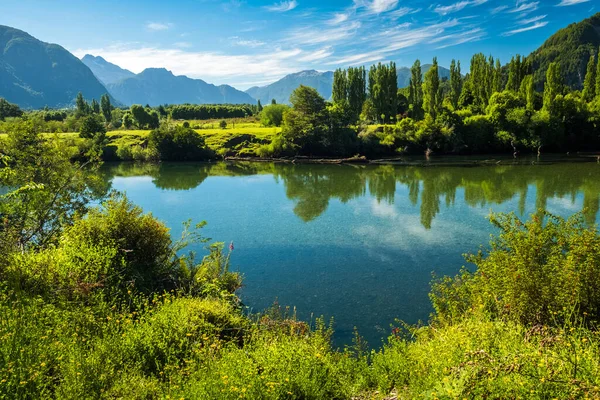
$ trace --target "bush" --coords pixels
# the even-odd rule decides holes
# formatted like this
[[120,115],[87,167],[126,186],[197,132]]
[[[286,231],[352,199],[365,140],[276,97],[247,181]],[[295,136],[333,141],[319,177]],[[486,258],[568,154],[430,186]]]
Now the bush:
[[280,127],[283,121],[283,116],[285,112],[289,109],[289,106],[280,104],[266,106],[261,112],[260,117],[260,121],[262,125],[269,127],[273,126]]
[[505,318],[527,325],[538,324],[553,325],[572,320],[585,320],[592,324],[600,321],[600,238],[596,230],[585,226],[581,214],[567,220],[548,214],[534,215],[530,221],[523,223],[514,214],[492,216],[492,221],[502,232],[492,240],[490,250],[469,256],[467,260],[477,266],[477,271],[472,274],[465,272],[455,279],[446,279],[434,285],[432,299],[439,320],[450,321],[473,311],[484,311],[493,317]]
[[170,127],[164,126],[151,132],[148,138],[148,148],[155,152],[162,161],[191,161],[206,160],[212,158],[213,154],[205,145],[204,138],[191,128],[186,128],[182,126]]

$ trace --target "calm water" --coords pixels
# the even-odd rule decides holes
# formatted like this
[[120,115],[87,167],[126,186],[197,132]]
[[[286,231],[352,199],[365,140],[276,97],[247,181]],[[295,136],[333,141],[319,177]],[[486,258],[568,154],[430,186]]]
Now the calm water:
[[215,241],[235,242],[233,265],[243,273],[245,286],[241,293],[244,302],[255,311],[263,310],[276,300],[283,305],[296,306],[299,317],[309,320],[312,315],[334,317],[337,343],[349,343],[354,325],[373,346],[379,346],[397,317],[410,323],[426,321],[431,310],[428,294],[432,274],[453,275],[464,265],[463,253],[475,251],[488,241],[493,230],[486,218],[490,212],[514,212],[525,218],[541,207],[564,217],[586,208],[585,217],[589,223],[597,223],[600,203],[600,164],[588,163],[519,166],[465,167],[294,165],[258,163],[218,163],[214,164],[163,164],[159,166],[142,166],[130,164],[107,165],[105,171],[114,189],[126,192],[130,199],[166,223],[179,237],[182,222],[189,219],[209,222],[203,233]]

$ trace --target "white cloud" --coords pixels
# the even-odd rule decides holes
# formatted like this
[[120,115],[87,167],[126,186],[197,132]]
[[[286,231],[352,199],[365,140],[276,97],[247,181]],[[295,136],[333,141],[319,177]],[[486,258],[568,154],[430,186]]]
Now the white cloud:
[[493,14],[497,14],[509,8],[509,6],[505,5],[501,5],[503,6],[499,6],[492,9],[491,12]]
[[520,33],[537,29],[541,28],[547,25],[548,24],[547,20],[542,22],[538,22],[532,25],[522,28],[516,29],[503,33],[502,36],[512,36],[512,35]]
[[146,24],[146,28],[151,31],[164,31],[170,29],[173,25],[169,23],[150,22]]
[[265,45],[266,43],[261,41],[255,40],[251,40],[243,39],[237,36],[235,36],[230,38],[232,45],[245,47],[254,48],[260,47]]
[[333,15],[333,16],[328,22],[328,24],[333,25],[337,25],[344,22],[348,20],[349,16],[347,13],[337,13]]
[[257,83],[272,82],[286,75],[297,71],[306,67],[302,60],[314,60],[329,56],[332,50],[321,49],[314,51],[302,50],[298,48],[286,49],[273,49],[273,51],[240,55],[233,55],[214,52],[196,52],[175,48],[162,48],[137,44],[117,44],[106,48],[92,49],[79,49],[72,52],[80,57],[88,53],[100,55],[111,62],[137,73],[147,68],[154,67],[163,67],[172,71],[176,75],[185,75],[190,77],[203,79],[216,84],[226,83],[244,88],[251,86]]
[[512,9],[507,12],[510,13],[528,13],[537,10],[539,3],[540,2],[531,2],[529,3],[521,1],[518,1],[515,8]]
[[353,21],[348,24],[333,28],[314,29],[316,28],[312,25],[299,28],[292,30],[284,40],[285,41],[297,45],[315,45],[325,43],[330,43],[335,42],[352,37],[361,26],[360,21]]
[[545,19],[547,15],[541,15],[539,16],[538,16],[526,19],[519,20],[518,19],[517,24],[522,25],[528,25],[541,20]]
[[290,11],[294,9],[298,6],[298,4],[296,0],[290,0],[288,1],[282,1],[278,3],[276,3],[270,6],[265,6],[264,8],[269,11],[276,12],[285,12]]
[[379,14],[387,12],[392,10],[396,8],[400,0],[354,0],[354,4],[355,8],[365,7],[372,13]]
[[483,4],[489,0],[464,0],[450,5],[444,6],[439,5],[434,8],[434,12],[435,12],[441,15],[446,15],[452,13],[457,12],[469,6],[475,6]]
[[591,1],[589,0],[563,0],[556,6],[569,6],[584,3]]

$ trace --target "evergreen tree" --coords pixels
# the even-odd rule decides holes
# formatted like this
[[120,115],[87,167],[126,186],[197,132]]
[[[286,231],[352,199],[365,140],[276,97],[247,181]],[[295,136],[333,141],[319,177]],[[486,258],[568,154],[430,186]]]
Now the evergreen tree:
[[259,113],[263,110],[263,107],[259,98],[257,101],[257,109]]
[[422,84],[423,78],[420,60],[416,60],[411,70],[409,101],[411,108],[411,117],[414,119],[419,120],[423,118],[423,91]]
[[272,106],[273,105],[276,105],[277,103],[276,99],[273,98],[271,101]]
[[546,81],[544,89],[543,102],[543,108],[547,111],[551,111],[555,100],[556,96],[562,93],[563,87],[563,80],[561,72],[560,65],[556,62],[552,62],[549,66],[548,70],[546,74]]
[[596,95],[596,68],[597,68],[594,55],[591,55],[589,61],[587,65],[587,69],[584,82],[583,90],[582,94],[585,101],[588,102],[592,101]]
[[101,98],[100,105],[101,110],[104,117],[107,122],[111,122],[112,116],[112,106],[108,94],[104,94]]
[[440,89],[439,73],[437,59],[435,56],[432,65],[425,75],[423,86],[423,107],[426,113],[435,119],[441,107],[441,101],[439,101]]

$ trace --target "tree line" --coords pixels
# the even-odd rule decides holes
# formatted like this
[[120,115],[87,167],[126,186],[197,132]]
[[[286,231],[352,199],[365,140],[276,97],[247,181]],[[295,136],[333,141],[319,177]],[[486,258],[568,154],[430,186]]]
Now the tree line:
[[433,59],[431,67],[424,73],[419,59],[412,66],[409,87],[398,89],[395,63],[373,65],[368,72],[363,67],[336,70],[334,74],[332,103],[325,102],[316,91],[300,86],[291,97],[292,108],[283,116],[283,132],[273,143],[263,149],[262,155],[349,155],[359,154],[374,156],[413,153],[475,153],[508,152],[516,155],[522,152],[554,152],[591,151],[600,149],[600,66],[594,54],[589,59],[583,90],[574,90],[565,84],[565,75],[559,62],[550,63],[542,89],[536,86],[534,77],[536,73],[529,58],[516,55],[504,67],[497,58],[479,53],[472,56],[469,72],[463,76],[460,63],[452,59],[449,79],[441,79],[437,59]]

